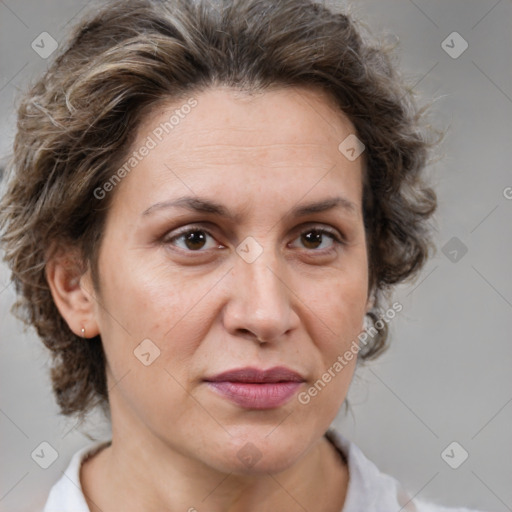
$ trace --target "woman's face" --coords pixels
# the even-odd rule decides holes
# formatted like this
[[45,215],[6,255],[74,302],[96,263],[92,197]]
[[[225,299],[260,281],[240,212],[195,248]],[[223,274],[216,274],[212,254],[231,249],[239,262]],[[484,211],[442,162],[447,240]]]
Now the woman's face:
[[[321,93],[302,88],[282,89],[251,96],[226,88],[216,88],[197,94],[192,102],[171,102],[144,120],[132,150],[138,152],[137,163],[114,189],[99,258],[100,289],[93,313],[105,347],[114,436],[171,451],[226,472],[278,471],[289,467],[325,433],[345,398],[355,368],[355,357],[341,368],[335,364],[360,334],[367,305],[368,265],[362,211],[362,158],[348,160],[337,147],[355,131],[351,123],[332,107]],[[320,379],[316,394],[307,392]],[[223,376],[224,372],[249,368],[241,372]],[[264,373],[279,366],[280,371]],[[330,378],[321,376],[330,370]]]

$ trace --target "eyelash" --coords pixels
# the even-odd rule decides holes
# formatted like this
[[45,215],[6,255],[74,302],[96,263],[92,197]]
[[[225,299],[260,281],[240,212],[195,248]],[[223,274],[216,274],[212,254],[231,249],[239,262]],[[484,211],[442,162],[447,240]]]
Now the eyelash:
[[[173,235],[172,237],[165,235],[162,239],[163,244],[171,244],[182,237],[188,234],[199,231],[204,233],[212,238],[215,238],[210,231],[201,225],[191,225]],[[319,227],[313,225],[300,232],[294,240],[307,233],[314,231],[322,235],[326,235],[333,240],[334,243],[338,245],[345,245],[345,241],[342,235],[341,238],[336,231],[333,231],[324,227]],[[335,246],[332,246],[326,249],[305,249],[306,251],[311,252],[324,253],[324,254],[333,250]],[[200,249],[195,251],[178,247],[178,250],[184,251],[188,253],[204,253],[209,251]]]

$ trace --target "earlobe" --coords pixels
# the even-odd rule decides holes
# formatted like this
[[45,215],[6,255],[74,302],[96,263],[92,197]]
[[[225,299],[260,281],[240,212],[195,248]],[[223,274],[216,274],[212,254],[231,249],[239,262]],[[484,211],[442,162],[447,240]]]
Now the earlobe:
[[98,335],[99,331],[96,316],[96,302],[89,270],[84,272],[79,260],[74,254],[68,252],[56,255],[47,262],[45,270],[46,277],[55,305],[71,330],[78,336],[83,336],[84,328],[88,338]]

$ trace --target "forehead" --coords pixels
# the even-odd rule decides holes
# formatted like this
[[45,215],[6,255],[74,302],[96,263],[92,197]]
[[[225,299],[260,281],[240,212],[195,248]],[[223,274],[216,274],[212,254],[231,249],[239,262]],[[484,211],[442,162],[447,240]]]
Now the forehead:
[[327,190],[335,181],[352,189],[356,198],[361,180],[362,159],[351,162],[340,153],[339,144],[355,131],[351,122],[336,106],[330,96],[319,90],[308,88],[281,88],[254,94],[249,94],[225,87],[206,90],[195,95],[161,104],[145,117],[139,128],[132,150],[144,147],[151,138],[151,149],[124,182],[128,181],[131,194],[148,195],[153,199],[162,200],[176,189],[176,196],[193,191],[198,193],[226,191],[235,187],[242,193],[253,195],[266,188],[278,187],[292,195],[304,194],[304,186]]
[[[253,146],[288,144],[296,144],[298,150],[302,144],[305,150],[314,151],[314,145],[337,147],[346,136],[355,132],[355,128],[347,116],[339,109],[330,95],[318,88],[306,87],[282,87],[259,92],[246,92],[227,87],[216,87],[179,99],[161,103],[142,120],[138,132],[137,143],[141,144],[146,136],[156,131],[158,142],[164,144],[171,139],[175,148],[185,145],[198,151],[209,149],[209,144],[246,148]],[[188,107],[192,100],[195,104],[194,108]],[[316,158],[323,153],[314,152]],[[283,147],[283,154],[290,148]]]

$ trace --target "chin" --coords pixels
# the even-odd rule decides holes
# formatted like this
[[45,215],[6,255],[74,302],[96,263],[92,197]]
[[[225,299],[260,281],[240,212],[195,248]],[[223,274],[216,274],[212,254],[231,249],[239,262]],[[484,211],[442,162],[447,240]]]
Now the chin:
[[264,427],[242,428],[238,430],[237,434],[230,437],[228,443],[222,449],[224,455],[220,464],[224,472],[231,472],[235,474],[254,475],[283,472],[293,466],[311,446],[311,437],[304,434],[304,430],[295,425],[287,428],[283,425],[278,426],[274,425],[272,428]]

